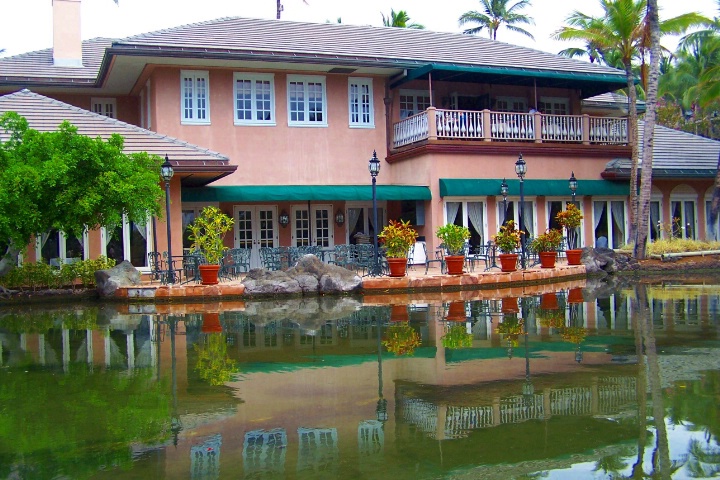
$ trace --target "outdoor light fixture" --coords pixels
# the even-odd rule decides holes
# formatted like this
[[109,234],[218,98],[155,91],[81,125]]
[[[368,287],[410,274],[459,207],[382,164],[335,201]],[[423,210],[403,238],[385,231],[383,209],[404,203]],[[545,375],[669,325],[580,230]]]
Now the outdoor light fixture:
[[172,256],[172,250],[170,212],[170,181],[174,174],[174,170],[166,154],[165,160],[160,169],[161,173],[161,176],[165,183],[166,203],[166,214],[167,236],[167,260],[168,262],[167,275],[165,280],[167,284],[174,284],[174,276]]
[[578,184],[576,177],[574,175],[574,171],[572,171],[571,176],[569,179],[569,187],[572,193],[572,198],[573,204],[575,201],[575,197]]
[[508,192],[509,188],[505,178],[504,178],[502,183],[501,184],[500,189],[501,187],[501,194],[503,197],[504,207],[503,216],[503,220],[504,222],[506,215],[507,217],[507,200]]
[[371,159],[369,161],[368,168],[372,178],[372,197],[373,219],[373,263],[369,271],[369,276],[378,276],[383,275],[379,265],[378,248],[378,215],[376,189],[376,177],[378,176],[380,169],[380,162],[374,149]]
[[518,159],[515,164],[515,171],[519,179],[520,185],[520,194],[519,217],[519,227],[521,234],[521,267],[524,271],[526,267],[526,260],[525,256],[526,250],[526,239],[524,223],[524,178],[527,172],[527,167],[525,162],[521,153],[520,152]]
[[335,215],[335,221],[338,226],[342,226],[343,225],[345,221],[345,217],[343,212],[339,209],[338,209]]
[[279,224],[283,227],[286,227],[289,223],[290,222],[289,215],[284,211],[282,211],[279,216],[278,219]]

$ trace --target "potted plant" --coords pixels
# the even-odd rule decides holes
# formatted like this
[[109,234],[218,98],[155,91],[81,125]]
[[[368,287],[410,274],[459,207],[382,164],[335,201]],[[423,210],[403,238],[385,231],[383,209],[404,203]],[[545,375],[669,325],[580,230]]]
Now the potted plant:
[[466,242],[470,237],[470,232],[467,227],[451,224],[447,224],[438,228],[435,235],[441,240],[442,246],[446,249],[447,253],[445,260],[448,275],[459,275],[463,273],[463,268],[465,260],[465,248]]
[[217,207],[209,206],[204,208],[198,217],[187,227],[190,232],[189,238],[192,243],[192,248],[203,255],[207,264],[199,266],[203,286],[218,284],[218,273],[221,261],[227,249],[223,241],[226,233],[232,229],[234,220],[225,214]]
[[468,333],[465,324],[452,324],[448,329],[445,335],[441,337],[443,347],[450,349],[467,348],[472,347],[472,334]]
[[565,211],[557,212],[555,219],[561,227],[565,228],[567,237],[568,247],[566,254],[569,265],[580,265],[581,250],[577,246],[578,229],[581,224],[581,220],[584,218],[580,210],[573,203],[568,203]]
[[405,355],[412,355],[414,351],[421,343],[420,336],[416,330],[410,326],[408,322],[397,322],[388,326],[386,333],[386,339],[382,341],[382,345],[386,347],[388,351],[398,356]]
[[561,244],[563,239],[562,232],[557,229],[549,229],[544,233],[539,235],[531,241],[530,246],[539,255],[542,268],[554,268],[556,259],[557,251]]
[[501,264],[501,271],[506,272],[511,272],[517,270],[517,264],[518,254],[514,252],[519,247],[521,239],[521,232],[516,228],[513,220],[509,220],[506,224],[501,226],[499,232],[492,238],[495,244],[501,253],[499,257]]
[[402,277],[406,275],[408,253],[415,243],[418,236],[418,232],[411,227],[409,221],[398,221],[390,220],[388,225],[384,227],[378,237],[384,246],[391,277]]

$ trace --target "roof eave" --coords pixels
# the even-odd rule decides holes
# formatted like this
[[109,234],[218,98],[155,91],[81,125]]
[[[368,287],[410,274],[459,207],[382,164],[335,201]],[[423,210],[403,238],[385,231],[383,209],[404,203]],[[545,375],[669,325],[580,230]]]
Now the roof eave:
[[[653,168],[652,175],[653,179],[702,179],[715,178],[718,170],[708,169],[665,169]],[[602,178],[608,180],[630,180],[630,168],[616,168],[606,170],[600,173]]]

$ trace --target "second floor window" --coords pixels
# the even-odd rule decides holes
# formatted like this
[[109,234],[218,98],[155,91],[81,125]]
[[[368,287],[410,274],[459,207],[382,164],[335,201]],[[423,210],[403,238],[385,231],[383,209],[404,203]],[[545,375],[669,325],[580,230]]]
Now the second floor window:
[[317,76],[288,75],[288,124],[291,126],[327,126],[327,119],[326,90],[325,77]]
[[191,124],[210,124],[209,96],[209,75],[207,71],[199,71],[192,70],[181,72],[181,119],[182,123]]
[[92,112],[111,118],[117,118],[116,111],[116,100],[113,98],[91,98],[91,108]]
[[366,78],[349,78],[349,123],[351,127],[374,127],[373,102],[372,79]]
[[539,102],[538,107],[541,113],[545,114],[560,115],[569,115],[569,98],[551,97],[541,97]]
[[495,110],[501,112],[526,113],[528,112],[527,105],[527,101],[525,98],[515,97],[497,97],[495,104]]
[[427,92],[411,91],[400,91],[400,118],[403,119],[419,113],[426,110],[430,107],[430,97]]
[[250,124],[275,125],[275,114],[274,79],[273,75],[261,74],[235,73],[234,78],[235,112],[235,124]]

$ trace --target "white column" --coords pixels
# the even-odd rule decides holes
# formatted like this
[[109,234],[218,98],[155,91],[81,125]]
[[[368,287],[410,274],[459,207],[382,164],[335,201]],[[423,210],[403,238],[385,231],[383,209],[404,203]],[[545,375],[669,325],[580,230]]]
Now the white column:
[[86,342],[87,362],[89,366],[93,366],[93,343],[92,330],[87,328],[86,333]]
[[[46,363],[45,339],[45,334],[39,334],[38,336],[38,340],[39,358],[40,364],[44,366]],[[0,356],[0,362],[1,360],[1,354]]]
[[133,370],[135,362],[134,353],[134,331],[131,330],[130,333],[126,332],[127,355],[128,359],[128,370]]
[[70,359],[70,351],[69,330],[66,328],[62,328],[62,353],[63,369],[66,373],[68,370]]

